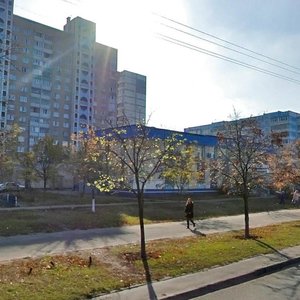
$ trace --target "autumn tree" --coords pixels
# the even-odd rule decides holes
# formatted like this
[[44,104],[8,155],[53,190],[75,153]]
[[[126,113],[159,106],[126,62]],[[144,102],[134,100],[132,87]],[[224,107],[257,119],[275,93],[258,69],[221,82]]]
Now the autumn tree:
[[165,179],[166,183],[172,186],[177,188],[178,191],[182,192],[186,188],[192,183],[197,183],[205,177],[203,172],[199,166],[203,163],[199,158],[199,155],[195,144],[183,144],[180,148],[176,148],[170,160],[166,160],[165,165],[161,173],[161,178]]
[[103,162],[102,168],[97,170],[99,178],[92,183],[101,191],[110,189],[125,189],[132,192],[136,197],[138,205],[141,243],[141,258],[146,261],[146,252],[144,222],[144,196],[145,188],[150,179],[159,174],[166,160],[170,161],[172,157],[175,159],[174,152],[183,142],[180,138],[172,134],[163,138],[156,136],[151,128],[140,124],[141,125],[131,125],[121,128],[112,128],[102,131],[99,136],[95,138],[97,142],[97,150],[88,158],[93,161],[97,160]]
[[35,156],[33,152],[31,151],[27,151],[29,152],[20,153],[18,156],[19,162],[21,169],[21,174],[24,180],[26,189],[27,188],[31,188],[31,183],[37,179],[37,176],[35,170]]
[[0,132],[0,177],[2,180],[5,179],[9,179],[13,172],[15,159],[17,151],[17,139],[19,135],[20,131],[20,128],[16,125],[6,129],[1,129]]
[[49,179],[54,176],[57,172],[56,168],[59,163],[63,161],[64,155],[64,150],[62,146],[54,143],[54,138],[50,136],[46,136],[39,140],[33,147],[32,151],[34,155],[34,159],[33,166],[34,170],[39,178],[43,179],[43,186],[46,190]]
[[272,151],[268,156],[268,165],[269,169],[270,185],[278,191],[289,190],[293,189],[300,181],[300,141],[296,141],[288,144],[281,144]]
[[[112,170],[112,166],[107,163],[107,153],[103,151],[99,152],[99,144],[93,128],[86,133],[80,133],[76,138],[77,141],[79,141],[79,145],[75,151],[72,151],[71,158],[72,156],[71,163],[73,165],[75,177],[83,181],[83,194],[85,191],[85,186],[87,185],[96,188],[94,182],[101,177],[108,173]],[[108,184],[104,184],[101,190],[106,192],[110,191],[112,187]]]
[[245,238],[250,238],[249,225],[249,196],[252,190],[262,185],[265,180],[265,174],[264,170],[266,161],[267,154],[270,149],[270,144],[254,118],[238,119],[238,115],[235,111],[232,122],[225,122],[224,129],[217,134],[218,140],[218,145],[216,151],[216,158],[213,167],[213,176],[221,187],[226,190],[236,194],[242,197],[244,204],[245,234]]

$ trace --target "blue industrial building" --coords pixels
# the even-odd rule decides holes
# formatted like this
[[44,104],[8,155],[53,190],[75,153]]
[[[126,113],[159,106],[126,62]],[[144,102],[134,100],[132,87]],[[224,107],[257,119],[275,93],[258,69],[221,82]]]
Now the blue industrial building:
[[[178,135],[178,138],[184,140],[188,143],[195,143],[201,146],[205,146],[214,147],[217,145],[217,137],[214,135],[202,135],[193,133],[176,131],[147,126],[145,126],[145,129],[149,138],[156,138],[165,139],[174,135]],[[123,137],[128,137],[134,136],[138,134],[138,125],[130,125],[128,126],[117,127],[121,130],[124,130]],[[105,132],[111,132],[113,129],[105,129],[103,130],[96,130],[96,136],[101,136]]]
[[[174,135],[177,135],[177,138],[184,140],[185,143],[193,143],[197,148],[198,157],[203,161],[211,159],[214,157],[215,149],[217,142],[217,137],[212,135],[202,135],[191,133],[175,131],[167,129],[162,129],[148,126],[144,126],[143,129],[146,133],[148,137],[154,139],[158,138],[162,140],[166,139]],[[157,177],[159,178],[155,178],[149,182],[146,188],[148,192],[155,192],[162,191],[162,185],[164,192],[176,191],[174,188],[168,187],[163,183],[161,178]],[[202,183],[198,182],[193,184],[188,187],[188,191],[206,191],[211,189],[211,184],[210,175],[207,169]],[[129,125],[131,126],[118,127],[118,130],[120,130],[122,137],[127,138],[138,136],[141,132],[137,125]],[[96,130],[96,136],[101,136],[104,134],[112,133],[114,131],[111,129],[106,129],[102,130]]]

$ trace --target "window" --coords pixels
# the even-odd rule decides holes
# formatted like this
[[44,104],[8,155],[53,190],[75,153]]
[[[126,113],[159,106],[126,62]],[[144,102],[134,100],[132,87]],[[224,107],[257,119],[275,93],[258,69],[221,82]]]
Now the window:
[[24,142],[25,140],[26,139],[22,136],[19,136],[18,139],[19,142]]
[[38,107],[31,107],[31,112],[36,113],[40,113],[40,108]]
[[35,94],[39,94],[40,96],[41,92],[41,89],[40,89],[33,87],[31,88],[31,92]]
[[25,152],[25,150],[24,146],[18,146],[17,148],[17,152],[22,153],[20,152]]
[[20,96],[20,102],[27,102],[27,97],[25,96]]

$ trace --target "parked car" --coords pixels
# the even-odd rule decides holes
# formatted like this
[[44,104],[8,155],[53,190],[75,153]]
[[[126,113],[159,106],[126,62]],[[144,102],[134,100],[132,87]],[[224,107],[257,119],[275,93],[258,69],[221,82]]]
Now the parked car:
[[0,207],[15,207],[19,206],[18,203],[18,197],[16,195],[8,193],[3,193],[1,194],[0,195]]
[[13,191],[19,191],[25,189],[25,186],[15,182],[3,182],[5,183],[0,183],[0,192]]

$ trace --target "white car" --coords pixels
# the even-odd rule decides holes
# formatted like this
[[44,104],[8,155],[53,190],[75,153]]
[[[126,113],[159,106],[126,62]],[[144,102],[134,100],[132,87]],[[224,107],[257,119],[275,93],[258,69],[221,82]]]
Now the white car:
[[19,191],[25,189],[25,186],[17,183],[15,182],[6,182],[4,183],[0,183],[0,192],[5,191]]

